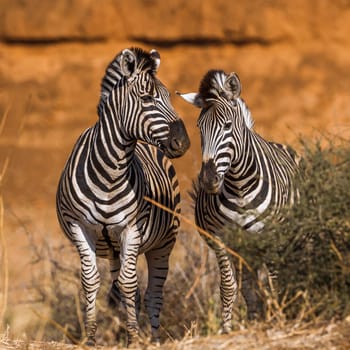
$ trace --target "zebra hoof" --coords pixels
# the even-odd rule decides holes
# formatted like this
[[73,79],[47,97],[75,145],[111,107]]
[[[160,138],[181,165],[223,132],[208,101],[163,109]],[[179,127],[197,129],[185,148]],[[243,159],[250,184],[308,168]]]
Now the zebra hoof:
[[131,335],[133,336],[128,336],[127,348],[134,349],[139,349],[142,344],[142,342],[141,338],[137,335]]
[[218,333],[219,335],[222,334],[228,334],[232,332],[232,325],[223,325],[220,329]]
[[152,345],[152,346],[159,347],[160,347],[160,341],[159,337],[152,337],[151,341]]
[[95,339],[89,338],[85,343],[85,345],[90,347],[94,347],[96,346],[96,342]]
[[248,312],[248,321],[253,322],[257,322],[264,321],[264,313],[259,310],[260,311],[256,311]]

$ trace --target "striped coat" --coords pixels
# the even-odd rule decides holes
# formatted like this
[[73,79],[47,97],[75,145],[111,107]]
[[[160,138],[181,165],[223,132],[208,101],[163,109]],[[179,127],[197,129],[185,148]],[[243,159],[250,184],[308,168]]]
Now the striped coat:
[[159,316],[163,298],[162,292],[168,269],[168,259],[174,244],[179,224],[178,218],[174,215],[164,211],[144,199],[148,197],[174,211],[179,212],[180,195],[178,182],[174,168],[169,159],[183,155],[189,146],[189,140],[183,123],[174,110],[170,102],[169,92],[156,76],[160,61],[159,53],[153,50],[149,53],[137,48],[123,50],[108,66],[101,84],[101,96],[98,108],[98,119],[95,125],[85,131],[77,141],[63,171],[59,182],[57,194],[57,212],[59,221],[64,232],[77,248],[81,261],[81,278],[86,300],[86,328],[89,344],[95,344],[96,320],[96,296],[101,283],[96,260],[97,256],[109,259],[113,285],[111,291],[120,296],[127,310],[127,328],[130,342],[138,338],[139,331],[136,308],[138,293],[136,267],[138,255],[144,253],[148,264],[148,284],[145,296],[145,304],[151,323],[153,339],[159,342]]
[[[298,171],[299,157],[290,147],[267,141],[254,131],[252,117],[244,101],[240,98],[241,82],[235,73],[228,74],[218,70],[211,70],[204,76],[198,93],[181,94],[183,98],[201,109],[198,121],[201,137],[202,165],[194,195],[195,199],[195,218],[198,225],[224,243],[234,249],[226,233],[228,227],[238,227],[254,234],[261,234],[267,220],[283,220],[283,209],[294,204],[298,199],[298,190],[295,184],[295,178]],[[234,266],[228,253],[216,243],[206,240],[216,253],[221,275],[220,289],[223,308],[223,332],[231,331],[232,310],[238,287]],[[259,294],[256,290],[255,282],[247,271],[243,271],[242,292],[247,302],[249,318],[254,318],[262,312]]]

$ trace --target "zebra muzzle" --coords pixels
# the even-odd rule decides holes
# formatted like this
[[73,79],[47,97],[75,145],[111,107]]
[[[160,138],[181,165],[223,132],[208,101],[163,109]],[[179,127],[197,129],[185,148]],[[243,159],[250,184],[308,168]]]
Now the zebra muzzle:
[[164,151],[167,157],[172,158],[176,158],[181,156],[187,151],[190,146],[190,141],[183,121],[180,119],[169,124],[169,134],[167,142],[164,143],[163,146]]
[[223,182],[223,176],[217,173],[216,167],[214,162],[211,158],[208,162],[203,162],[199,176],[199,182],[201,187],[206,193],[213,194],[219,193],[221,189],[221,186]]

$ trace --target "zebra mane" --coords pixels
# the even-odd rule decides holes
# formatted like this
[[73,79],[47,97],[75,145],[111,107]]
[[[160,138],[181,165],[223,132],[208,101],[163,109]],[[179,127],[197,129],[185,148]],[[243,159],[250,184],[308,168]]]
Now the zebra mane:
[[[124,77],[120,65],[120,61],[122,56],[122,52],[119,52],[106,68],[104,77],[102,78],[101,85],[100,101],[99,102],[98,109],[107,99],[110,93],[117,83],[119,81]],[[133,47],[129,49],[135,54],[136,58],[136,64],[135,71],[148,71],[155,75],[157,68],[156,63],[154,59],[151,55],[151,53],[149,53],[140,48]]]
[[240,107],[241,111],[243,115],[244,120],[247,127],[252,130],[254,126],[254,121],[251,115],[251,113],[248,107],[245,102],[242,98],[238,98],[237,101]]
[[209,101],[212,99],[216,99],[222,97],[226,97],[224,87],[225,81],[227,76],[225,72],[221,70],[209,70],[205,75],[202,80],[200,84],[199,93],[203,101]]
[[[227,79],[229,76],[224,71],[220,70],[209,70],[202,80],[200,84],[199,90],[199,94],[202,100],[206,103],[210,103],[214,100],[221,98],[225,98],[227,100],[232,100],[233,98],[231,92],[232,87],[227,87]],[[246,125],[249,129],[253,129],[254,123],[251,113],[248,107],[245,102],[242,98],[238,97],[239,98],[235,98],[239,106],[243,116]]]

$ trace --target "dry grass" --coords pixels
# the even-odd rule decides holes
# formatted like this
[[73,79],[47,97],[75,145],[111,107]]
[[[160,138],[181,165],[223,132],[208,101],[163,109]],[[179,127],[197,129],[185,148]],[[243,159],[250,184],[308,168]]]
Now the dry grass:
[[[284,350],[291,349],[344,350],[350,348],[350,340],[348,336],[350,329],[350,319],[345,319],[344,321],[336,323],[333,322],[305,327],[296,327],[292,324],[282,328],[268,328],[263,324],[258,324],[252,325],[244,329],[235,331],[228,335],[221,335],[201,337],[196,334],[196,327],[194,326],[182,340],[176,341],[168,341],[161,345],[161,350],[218,350],[222,349],[239,350]],[[32,342],[20,340],[11,340],[7,331],[0,338],[0,343],[1,349],[16,349],[20,350],[24,349],[39,350],[43,349],[48,350],[70,350],[85,349],[85,346],[70,345],[57,342]],[[147,342],[134,347],[134,349],[152,350],[156,348],[151,344]],[[97,349],[116,349],[116,346],[98,346]],[[118,347],[118,349],[126,349],[123,347]]]
[[[11,157],[15,149],[15,145],[12,145],[6,152],[2,152],[2,157],[0,157],[0,229],[0,332],[4,331],[5,325],[5,319],[8,306],[9,280],[9,271],[8,250],[4,227],[4,201],[3,194],[4,184]],[[0,123],[0,139],[5,138],[5,130],[8,123],[12,103],[10,103],[3,113]],[[24,127],[24,113],[22,113],[19,124],[16,132],[15,139],[17,141]],[[24,109],[28,110],[28,104],[24,104]]]
[[[4,180],[8,166],[9,162],[9,155],[7,155],[4,160],[4,162],[0,170],[0,331],[2,331],[4,320],[5,315],[7,307],[8,290],[9,284],[9,273],[8,264],[7,247],[4,230],[4,204],[2,191],[3,187]],[[6,110],[2,118],[0,125],[0,137],[3,136],[5,125],[8,115],[9,110]]]

